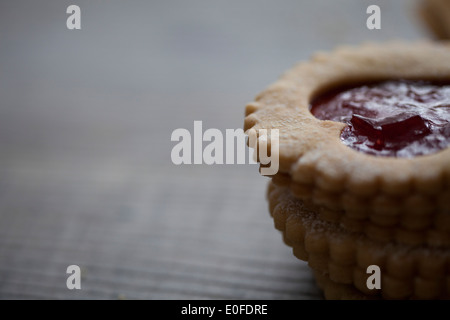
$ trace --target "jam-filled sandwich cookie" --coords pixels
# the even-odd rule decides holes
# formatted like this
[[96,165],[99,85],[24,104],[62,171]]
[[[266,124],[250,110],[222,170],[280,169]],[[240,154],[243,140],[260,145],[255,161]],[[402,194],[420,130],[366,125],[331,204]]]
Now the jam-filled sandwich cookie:
[[[279,171],[271,181],[314,211],[314,221],[340,227],[338,233],[345,232],[352,235],[348,243],[354,243],[356,233],[367,243],[371,241],[380,246],[394,246],[403,252],[415,249],[414,257],[426,254],[416,250],[420,246],[432,248],[444,256],[450,248],[450,47],[447,43],[408,43],[395,42],[384,44],[368,44],[358,47],[342,47],[330,53],[318,53],[309,61],[298,64],[256,97],[255,101],[247,105],[244,129],[279,129]],[[386,297],[396,297],[402,294],[386,294]]]
[[424,0],[420,12],[422,17],[427,26],[428,26],[438,39],[450,39],[450,0]]
[[296,196],[305,201],[311,201],[330,217],[367,222],[386,227],[401,227],[406,230],[423,231],[431,226],[444,233],[435,235],[439,241],[450,228],[450,46],[446,44],[417,43],[413,44],[392,43],[381,45],[367,45],[355,48],[341,48],[331,53],[317,53],[311,61],[300,63],[258,96],[255,101],[248,105],[244,129],[279,129],[279,171],[274,178],[275,183],[288,185]]
[[[343,144],[353,149],[367,154],[381,157],[410,158],[436,153],[447,148],[450,143],[450,80],[392,80],[372,81],[362,84],[343,85],[318,96],[310,103],[310,112],[319,119],[346,123],[340,137]],[[344,210],[334,210],[334,204],[326,201],[333,195],[318,194],[326,199],[316,199],[316,203],[322,204],[320,211],[322,219],[335,222],[340,222],[351,231],[364,232],[372,239],[386,242],[393,241],[411,245],[428,244],[436,246],[450,246],[450,192],[444,188],[441,192],[435,194],[424,192],[400,193],[396,195],[377,195],[372,199],[368,197],[359,197],[359,203],[363,209],[347,208],[344,201]],[[287,174],[279,173],[273,180],[280,185],[288,185],[292,183],[292,187],[300,198],[311,198],[310,189],[298,189],[295,183]],[[366,203],[379,202],[383,207],[366,208]],[[393,202],[398,203],[400,207],[391,206]],[[355,204],[355,196],[351,201]]]

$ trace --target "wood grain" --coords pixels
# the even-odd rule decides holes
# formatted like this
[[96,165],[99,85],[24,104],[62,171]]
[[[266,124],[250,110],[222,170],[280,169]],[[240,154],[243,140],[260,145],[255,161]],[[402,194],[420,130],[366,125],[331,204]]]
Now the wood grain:
[[[358,0],[332,1],[220,1],[110,1],[106,2],[76,1],[82,11],[82,31],[68,31],[65,26],[67,1],[18,1],[3,1],[0,5],[0,270],[0,299],[321,299],[320,294],[305,263],[295,259],[273,227],[264,196],[267,180],[257,174],[257,167],[249,165],[195,166],[175,166],[170,162],[171,134],[176,127],[192,130],[193,120],[202,120],[205,128],[241,128],[243,120],[244,105],[283,71],[317,50],[329,49],[339,44],[400,37],[414,39],[423,34],[410,15],[411,1],[380,1],[383,12],[382,30],[372,33],[365,28],[365,9],[371,2]],[[73,264],[82,267],[82,289],[71,291],[66,288],[66,267]]]

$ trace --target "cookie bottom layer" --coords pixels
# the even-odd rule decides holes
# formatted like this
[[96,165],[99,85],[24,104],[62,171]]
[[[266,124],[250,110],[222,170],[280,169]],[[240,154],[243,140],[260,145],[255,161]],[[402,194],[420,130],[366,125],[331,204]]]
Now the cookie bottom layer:
[[[327,275],[334,284],[348,285],[364,295],[377,296],[387,299],[444,299],[450,297],[450,249],[426,246],[414,247],[396,244],[385,244],[371,240],[364,234],[346,231],[336,223],[328,222],[321,220],[316,208],[311,206],[295,197],[290,193],[289,188],[276,186],[270,182],[268,190],[269,207],[276,228],[283,233],[284,242],[293,248],[294,255],[300,259],[308,262],[309,266],[319,274]],[[380,267],[381,273],[381,290],[369,290],[366,285],[368,275],[366,271],[370,265],[376,265]]]
[[318,286],[322,291],[325,299],[330,300],[370,300],[379,298],[378,296],[370,295],[366,295],[359,291],[352,285],[340,284],[333,281],[328,277],[330,276],[317,271],[313,273]]
[[[373,200],[366,199],[346,198],[348,210],[332,210],[327,204],[332,195],[320,194],[312,195],[314,188],[293,183],[292,179],[287,175],[278,173],[272,180],[279,187],[289,187],[295,196],[303,201],[310,201],[315,204],[322,220],[331,222],[338,223],[351,232],[358,232],[366,234],[371,240],[388,243],[393,242],[412,246],[427,245],[434,247],[450,247],[450,207],[439,212],[429,209],[439,200],[428,198],[412,197],[408,200],[396,200],[395,203],[406,204],[402,214],[391,209],[386,210],[392,203],[386,199],[380,199],[379,204],[386,204],[385,212],[381,211],[373,212],[372,208],[365,207]],[[450,193],[442,193],[440,202],[447,203]]]

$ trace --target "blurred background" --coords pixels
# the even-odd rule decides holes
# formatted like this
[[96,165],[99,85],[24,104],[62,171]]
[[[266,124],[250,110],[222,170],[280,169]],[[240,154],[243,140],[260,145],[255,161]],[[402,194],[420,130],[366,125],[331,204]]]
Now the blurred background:
[[[185,128],[192,132],[194,120],[203,120],[203,128],[234,129],[243,127],[244,105],[297,61],[307,59],[314,51],[331,49],[338,45],[397,39],[418,39],[430,36],[417,15],[418,2],[409,0],[333,0],[157,1],[14,0],[0,2],[0,299],[320,299],[321,295],[313,281],[306,264],[296,259],[273,226],[265,199],[266,178],[260,176],[256,165],[172,165],[170,154],[175,142],[170,140],[173,129]],[[68,290],[66,268],[74,264],[82,268],[82,290]],[[371,3],[381,6],[381,30],[368,30],[366,9]],[[81,30],[68,30],[66,8],[73,3],[81,8]]]

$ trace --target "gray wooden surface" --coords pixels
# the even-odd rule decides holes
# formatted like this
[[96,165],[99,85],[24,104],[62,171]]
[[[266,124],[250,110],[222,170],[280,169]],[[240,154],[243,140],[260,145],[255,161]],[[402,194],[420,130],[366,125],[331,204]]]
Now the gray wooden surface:
[[[244,105],[289,67],[317,50],[328,50],[340,44],[354,44],[369,40],[414,39],[428,36],[416,19],[416,2],[411,0],[269,1],[265,0],[225,1],[172,0],[168,1],[46,1],[17,0],[0,2],[0,299],[320,299],[306,264],[294,258],[273,227],[264,197],[266,182],[253,165],[193,166],[175,166],[170,162],[171,134],[176,127],[192,130],[194,120],[203,120],[204,128],[238,128],[242,126]],[[365,26],[367,5],[378,3],[382,10],[382,30],[369,32]],[[78,264],[83,269],[82,290],[69,291],[66,287],[66,267]],[[80,5],[82,13],[82,31],[66,30],[66,7],[71,4]]]

